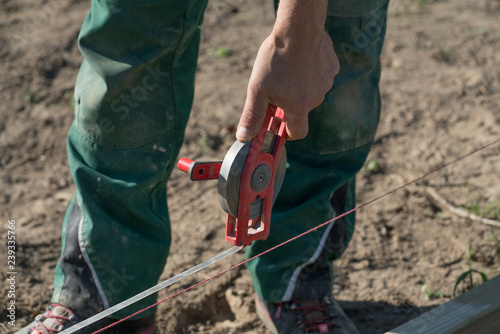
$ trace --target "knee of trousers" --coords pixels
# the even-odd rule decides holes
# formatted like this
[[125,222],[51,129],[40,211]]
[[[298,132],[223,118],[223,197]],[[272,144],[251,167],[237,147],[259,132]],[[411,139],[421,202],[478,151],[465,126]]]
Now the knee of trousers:
[[334,16],[327,16],[325,28],[331,37],[335,50],[340,62],[340,72],[335,78],[332,89],[327,93],[322,104],[309,113],[309,133],[306,138],[293,144],[293,149],[305,154],[320,155],[329,155],[352,150],[372,142],[379,122],[381,105],[379,88],[380,74],[381,70],[379,61],[385,35],[386,23],[387,1],[381,7],[363,15],[350,17]]
[[79,47],[84,58],[75,87],[75,125],[80,133],[96,144],[108,148],[136,148],[176,132],[179,143],[189,114],[193,97],[194,75],[196,67],[200,34],[199,27],[201,23],[206,2],[150,1],[142,2],[125,1],[117,3],[112,1],[93,1],[91,9],[84,23],[78,39]]

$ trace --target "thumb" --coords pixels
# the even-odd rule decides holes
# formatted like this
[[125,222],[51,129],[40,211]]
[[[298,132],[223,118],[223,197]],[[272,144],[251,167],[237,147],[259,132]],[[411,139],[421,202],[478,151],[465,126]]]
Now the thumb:
[[261,127],[267,112],[268,104],[267,99],[262,98],[257,95],[249,93],[247,96],[244,108],[241,116],[236,134],[236,139],[242,142],[246,142],[250,140],[257,134]]

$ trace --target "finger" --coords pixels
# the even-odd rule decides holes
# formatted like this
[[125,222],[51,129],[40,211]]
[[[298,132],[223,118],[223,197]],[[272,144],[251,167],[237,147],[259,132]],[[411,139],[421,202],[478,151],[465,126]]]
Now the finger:
[[286,124],[286,128],[287,132],[288,140],[295,140],[302,139],[306,137],[308,132],[308,112],[300,112],[294,113],[285,111],[286,119],[287,119]]
[[236,135],[237,140],[242,142],[246,142],[250,140],[257,134],[261,127],[267,112],[268,102],[266,98],[263,98],[256,94],[249,92],[245,104],[239,123]]

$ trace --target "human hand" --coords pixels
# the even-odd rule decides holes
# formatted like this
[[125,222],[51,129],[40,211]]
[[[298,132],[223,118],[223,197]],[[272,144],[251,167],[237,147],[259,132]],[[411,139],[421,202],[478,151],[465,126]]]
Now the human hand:
[[269,104],[277,106],[284,110],[287,122],[287,135],[290,140],[305,138],[308,131],[308,113],[323,101],[325,95],[332,86],[334,77],[339,72],[339,62],[334,50],[330,37],[324,29],[324,14],[320,11],[326,11],[326,1],[321,0],[297,1],[293,0],[285,1],[281,0],[277,18],[274,29],[261,46],[257,55],[247,89],[247,97],[236,135],[237,139],[243,142],[250,140],[255,136],[261,127]]

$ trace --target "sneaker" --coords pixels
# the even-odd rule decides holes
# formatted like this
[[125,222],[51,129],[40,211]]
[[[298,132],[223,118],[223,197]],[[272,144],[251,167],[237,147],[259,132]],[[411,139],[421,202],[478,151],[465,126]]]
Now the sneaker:
[[[51,304],[43,314],[39,314],[32,323],[18,331],[14,334],[50,334],[59,333],[78,322],[78,318],[73,311],[59,304]],[[113,327],[106,331],[107,334],[155,334],[155,316],[151,316],[142,319],[125,321]],[[81,334],[94,332],[116,321],[112,319],[106,318],[99,322],[94,326],[88,328],[87,330],[83,329],[78,332]]]
[[359,334],[358,330],[345,314],[341,308],[330,294],[322,299],[308,300],[274,303],[268,302],[263,300],[256,295],[255,297],[257,314],[267,328],[274,334],[305,334],[320,333],[343,334]]

